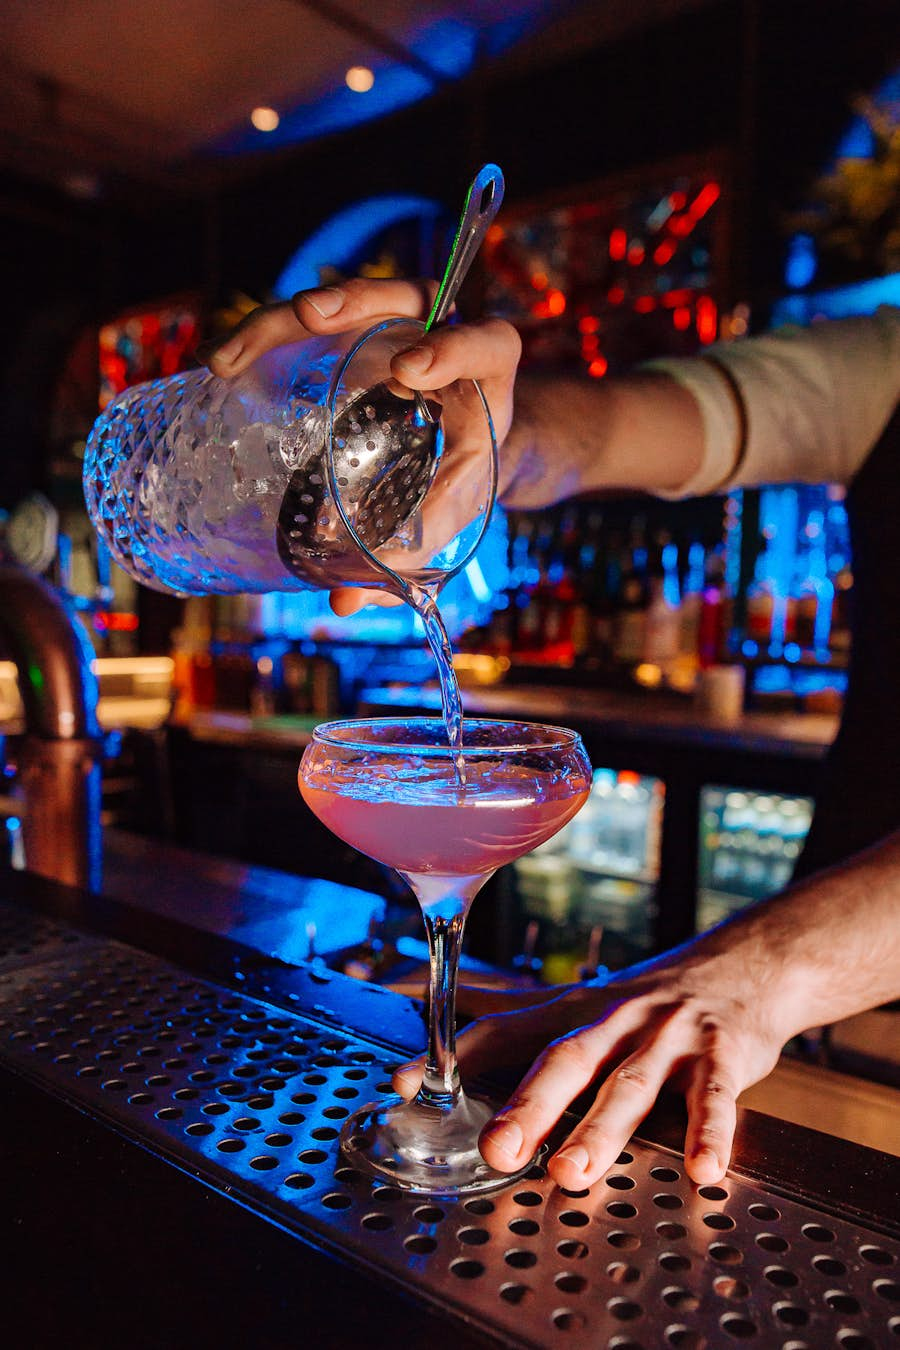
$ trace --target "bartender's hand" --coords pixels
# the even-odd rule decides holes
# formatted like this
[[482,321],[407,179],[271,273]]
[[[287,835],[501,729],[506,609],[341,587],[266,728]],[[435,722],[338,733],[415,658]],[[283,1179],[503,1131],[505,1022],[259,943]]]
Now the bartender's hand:
[[[468,1011],[491,1010],[463,1032],[458,1041],[459,1062],[464,1081],[505,1063],[516,1065],[538,1056],[515,1093],[482,1133],[480,1147],[485,1160],[500,1171],[511,1172],[524,1165],[546,1139],[574,1098],[598,1082],[594,1103],[548,1162],[549,1173],[560,1186],[576,1190],[590,1185],[605,1174],[668,1082],[685,1092],[689,1118],[685,1147],[686,1171],[698,1183],[713,1183],[723,1178],[731,1155],[738,1094],[772,1070],[786,1041],[798,1030],[783,1017],[787,1000],[777,997],[773,970],[744,951],[709,952],[703,939],[690,947],[612,979],[605,986],[575,985],[548,1001],[548,991],[534,991],[538,1006],[522,1007],[527,995],[517,992],[507,996],[515,1011],[504,1011],[504,994],[460,991],[460,1005]],[[422,1060],[398,1069],[393,1084],[404,1097],[414,1094],[422,1075]]]
[[[300,292],[287,302],[261,306],[246,317],[227,338],[202,354],[211,371],[222,378],[234,378],[269,349],[317,335],[329,335],[370,326],[390,317],[426,318],[433,300],[437,284],[394,280],[370,280],[355,278],[335,286]],[[399,383],[411,390],[438,391],[459,379],[478,379],[488,403],[499,445],[507,437],[513,413],[513,386],[522,343],[513,327],[500,320],[487,320],[476,324],[454,327],[441,326],[431,331],[418,345],[394,357],[390,369]],[[333,590],[330,603],[337,614],[349,614],[365,603],[401,603],[384,591]],[[500,493],[512,474],[512,464],[501,462]]]

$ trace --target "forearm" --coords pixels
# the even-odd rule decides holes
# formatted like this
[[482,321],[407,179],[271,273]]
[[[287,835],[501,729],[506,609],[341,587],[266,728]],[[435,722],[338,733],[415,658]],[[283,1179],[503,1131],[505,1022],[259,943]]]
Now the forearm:
[[900,997],[900,831],[839,866],[806,879],[776,897],[750,909],[698,941],[696,955],[718,957],[747,970],[762,1000],[776,1000],[779,1007],[771,1009],[787,1038],[814,1026],[827,1024]]
[[584,379],[521,375],[516,388],[513,422],[501,456],[500,498],[507,506],[521,509],[540,508],[577,493],[607,489],[675,492],[696,473],[703,451],[703,427],[695,398],[666,374],[645,372],[606,381],[590,382]]

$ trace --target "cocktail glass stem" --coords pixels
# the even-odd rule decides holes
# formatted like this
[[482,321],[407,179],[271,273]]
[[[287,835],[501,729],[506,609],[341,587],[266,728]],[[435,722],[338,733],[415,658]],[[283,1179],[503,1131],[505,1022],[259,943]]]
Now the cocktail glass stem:
[[429,1033],[424,1075],[417,1099],[420,1104],[443,1110],[451,1109],[460,1096],[460,1083],[455,1044],[455,1004],[458,970],[466,913],[460,913],[449,919],[426,912],[424,916],[430,957]]

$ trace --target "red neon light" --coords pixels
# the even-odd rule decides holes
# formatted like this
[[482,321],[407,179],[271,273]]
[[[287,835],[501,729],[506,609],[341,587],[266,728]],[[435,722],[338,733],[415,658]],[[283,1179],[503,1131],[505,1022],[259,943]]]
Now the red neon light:
[[666,308],[671,308],[688,305],[694,296],[692,292],[689,288],[667,291],[661,298],[661,302]]
[[669,219],[668,228],[672,234],[678,237],[685,237],[693,230],[695,223],[693,218],[689,213],[678,215],[674,215]]
[[97,632],[135,632],[138,627],[138,619],[136,615],[124,612],[118,612],[98,611],[94,617],[94,626]]
[[500,243],[505,237],[505,228],[495,222],[489,228],[486,235],[486,242],[493,244]]
[[627,249],[627,260],[629,264],[635,266],[639,265],[644,261],[645,255],[645,248],[641,243],[635,242]]
[[542,291],[546,289],[548,282],[548,277],[544,272],[533,273],[530,279],[532,287],[538,291]]
[[584,334],[595,333],[599,331],[600,324],[597,316],[589,315],[579,319],[578,324],[579,331]]
[[593,359],[588,367],[588,374],[593,377],[600,378],[606,374],[608,369],[608,363],[605,357],[599,355]]
[[674,212],[683,210],[686,204],[686,195],[680,191],[676,191],[669,195],[669,205],[672,211]]
[[552,316],[558,316],[565,312],[567,302],[564,293],[557,289],[549,291],[547,295],[547,305],[548,313]]
[[671,259],[674,254],[676,247],[675,243],[670,240],[666,240],[657,246],[653,254],[653,261],[659,266],[665,265]]
[[622,303],[625,297],[625,292],[623,288],[619,286],[613,286],[607,294],[607,300],[612,305],[617,305]]
[[616,228],[611,231],[609,239],[609,256],[614,261],[620,261],[625,258],[627,249],[627,236],[625,230],[621,228]]
[[691,320],[691,310],[686,305],[673,309],[673,323],[676,329],[680,331],[684,331],[690,326]]
[[656,308],[656,301],[655,297],[648,295],[637,297],[633,305],[634,312],[643,314],[651,312]]
[[718,183],[711,181],[701,189],[690,208],[690,214],[695,221],[700,219],[718,199],[721,193]]
[[696,311],[696,324],[698,336],[702,343],[706,344],[716,341],[718,325],[717,307],[714,301],[708,296],[702,296],[697,300]]
[[599,337],[595,334],[588,334],[582,337],[581,346],[581,352],[583,357],[588,360],[592,358],[599,350]]

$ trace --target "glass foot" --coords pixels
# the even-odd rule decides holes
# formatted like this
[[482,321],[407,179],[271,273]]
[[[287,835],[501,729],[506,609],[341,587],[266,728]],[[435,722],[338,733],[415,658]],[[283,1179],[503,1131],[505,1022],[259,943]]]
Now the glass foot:
[[498,1105],[462,1094],[451,1110],[441,1110],[393,1096],[364,1107],[346,1121],[341,1133],[341,1147],[349,1162],[360,1170],[384,1179],[399,1188],[424,1194],[454,1196],[496,1189],[516,1181],[532,1167],[534,1159],[512,1173],[502,1173],[489,1166],[479,1153],[477,1141],[482,1128],[496,1112]]

